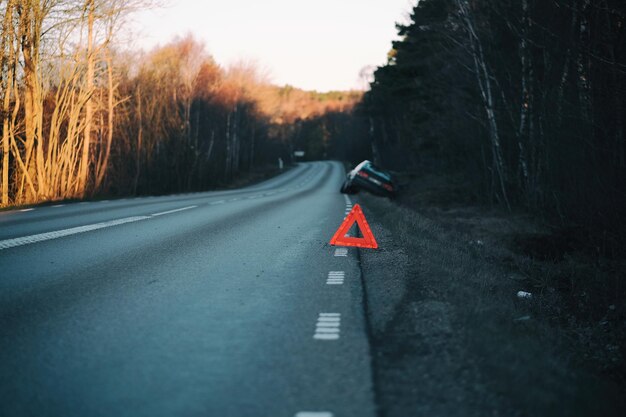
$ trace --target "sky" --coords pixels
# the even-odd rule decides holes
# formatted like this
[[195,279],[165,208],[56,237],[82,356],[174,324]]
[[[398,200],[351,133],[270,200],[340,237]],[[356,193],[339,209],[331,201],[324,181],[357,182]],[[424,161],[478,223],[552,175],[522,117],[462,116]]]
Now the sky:
[[405,22],[415,0],[162,0],[162,7],[138,13],[133,19],[134,33],[133,47],[148,49],[189,33],[205,43],[208,51],[221,66],[243,60],[252,61],[268,74],[271,82],[280,85],[289,84],[302,89],[323,91],[365,88],[358,75],[363,67],[384,64],[393,39],[397,39],[396,22]]

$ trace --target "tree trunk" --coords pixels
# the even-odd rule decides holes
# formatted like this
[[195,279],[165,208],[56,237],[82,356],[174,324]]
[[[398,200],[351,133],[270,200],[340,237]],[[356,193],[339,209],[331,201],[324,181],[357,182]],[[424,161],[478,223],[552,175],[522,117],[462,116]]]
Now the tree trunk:
[[254,161],[255,143],[255,136],[256,130],[254,125],[253,123],[251,130],[250,150],[249,161],[249,170],[252,170],[254,165]]
[[488,127],[492,150],[493,159],[501,196],[509,210],[511,206],[508,199],[506,185],[506,173],[503,155],[501,147],[499,131],[496,116],[494,110],[494,103],[491,84],[492,75],[488,69],[480,39],[475,29],[473,17],[470,13],[469,6],[466,0],[456,0],[462,19],[469,37],[475,73],[484,108],[488,122]]
[[371,149],[372,157],[374,164],[379,164],[381,163],[378,149],[375,138],[375,124],[374,120],[371,116],[367,119],[369,120],[369,128],[368,130],[370,138]]
[[[9,205],[9,167],[10,161],[9,157],[10,151],[10,145],[9,126],[11,95],[13,91],[15,60],[13,15],[14,0],[9,0],[6,6],[6,13],[4,19],[3,26],[4,30],[2,36],[0,47],[2,54],[2,59],[0,67],[0,75],[6,74],[6,78],[2,79],[3,99],[1,116],[2,120],[2,168],[1,203],[4,208]],[[8,54],[5,54],[5,48],[9,47]]]
[[240,113],[238,105],[236,103],[234,112],[232,126],[233,126],[232,141],[232,157],[231,161],[232,167],[231,171],[235,176],[238,172],[239,168],[239,144],[240,140],[239,135],[239,131]]
[[530,24],[528,6],[528,0],[522,0],[522,27],[520,41],[520,51],[519,51],[522,70],[521,71],[521,88],[520,111],[520,119],[519,128],[517,134],[519,155],[518,159],[519,167],[519,171],[521,174],[520,182],[527,199],[532,192],[530,189],[530,184],[527,154],[527,144],[530,140],[532,133],[530,127],[532,122],[528,120],[531,113],[532,100],[531,87],[532,74],[531,59],[528,49],[529,26]]
[[85,106],[85,123],[83,143],[78,182],[78,188],[77,192],[80,197],[84,197],[88,181],[89,171],[91,136],[93,128],[92,124],[93,112],[93,104],[92,95],[94,87],[95,56],[93,47],[94,27],[95,0],[86,0],[85,9],[88,14],[87,54],[86,58],[87,62],[86,87],[89,97]]
[[106,173],[113,139],[114,119],[115,106],[114,101],[114,93],[115,87],[113,83],[113,76],[112,61],[109,52],[105,52],[105,57],[107,68],[107,86],[108,90],[107,97],[107,141],[103,158],[97,169],[96,179],[94,189],[94,191],[99,190],[103,182]]
[[567,49],[561,74],[557,95],[556,127],[561,127],[563,116],[563,104],[565,87],[569,74],[571,63],[572,48],[574,43],[574,35],[577,24],[578,14],[578,1],[574,0],[571,8],[572,10],[572,17],[570,25],[570,38],[567,40],[570,45]]
[[[32,160],[35,149],[37,119],[36,103],[38,95],[38,65],[39,43],[37,25],[37,20],[39,13],[39,2],[32,2],[20,8],[20,33],[18,37],[21,41],[23,62],[24,96],[24,149],[23,168],[27,171],[31,181],[37,174],[36,161]],[[36,201],[38,197],[37,186],[31,182],[29,189],[31,190],[31,199],[25,201]],[[18,194],[18,201],[23,202],[23,188],[26,173],[22,176]]]
[[138,129],[137,137],[136,152],[136,164],[135,175],[133,183],[133,194],[136,195],[141,171],[141,156],[143,137],[142,105],[141,86],[138,86],[136,96],[136,109]]
[[231,137],[230,127],[231,123],[231,113],[229,112],[227,116],[226,125],[226,150],[225,173],[225,179],[228,181],[231,177],[232,154]]
[[589,40],[587,39],[589,36],[589,23],[586,14],[590,4],[590,0],[585,0],[582,7],[579,28],[579,51],[576,65],[578,74],[577,81],[578,89],[579,103],[583,118],[591,126],[593,125],[591,107],[590,83],[589,76],[589,65],[588,58],[585,60],[584,49],[585,47],[589,48]]
[[210,162],[214,146],[215,138],[215,132],[213,129],[211,132],[211,139],[209,145],[209,146],[206,157],[206,165],[209,166],[209,162]]
[[191,166],[188,167],[187,180],[187,189],[189,190],[193,189],[194,184],[194,180],[197,172],[200,154],[198,146],[199,136],[199,111],[195,110],[193,118],[194,118],[194,123],[190,127],[193,144],[191,153],[192,157],[192,161]]

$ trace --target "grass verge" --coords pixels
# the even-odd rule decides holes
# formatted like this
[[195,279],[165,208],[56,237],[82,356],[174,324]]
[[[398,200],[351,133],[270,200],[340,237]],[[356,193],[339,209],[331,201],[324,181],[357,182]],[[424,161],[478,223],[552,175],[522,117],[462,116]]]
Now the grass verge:
[[[403,198],[396,202],[365,195],[358,196],[382,250],[378,251],[361,250],[361,259],[368,298],[378,402],[384,416],[478,416],[491,415],[514,416],[620,416],[626,409],[621,393],[624,389],[624,361],[625,307],[620,275],[626,269],[620,260],[593,260],[571,249],[556,257],[532,241],[555,235],[553,231],[523,214],[510,214],[479,206],[469,200],[459,201],[446,185],[431,178],[412,181]],[[518,298],[518,290],[532,293],[531,298]]]

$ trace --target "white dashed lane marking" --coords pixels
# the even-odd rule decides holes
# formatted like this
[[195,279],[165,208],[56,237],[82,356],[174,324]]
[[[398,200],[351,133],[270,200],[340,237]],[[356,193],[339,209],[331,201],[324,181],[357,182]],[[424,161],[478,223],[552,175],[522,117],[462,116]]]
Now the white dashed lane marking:
[[336,248],[334,254],[335,257],[347,257],[348,255],[348,249],[346,248]]
[[322,412],[302,411],[304,412],[300,412],[296,413],[294,417],[334,417],[334,414],[330,412]]
[[340,331],[341,317],[340,313],[320,313],[317,321],[316,326],[315,332],[313,338],[317,340],[336,340],[340,338]]
[[191,206],[190,206],[182,208],[171,210],[163,212],[157,213],[150,215],[153,217],[169,214],[182,211],[183,211],[198,207],[195,205]]
[[63,207],[66,205],[62,204],[57,204],[59,205],[53,205],[52,207],[56,208],[59,207]]
[[347,205],[345,210],[345,214],[344,218],[347,217],[352,210],[352,206],[351,205]]
[[345,272],[343,271],[331,271],[328,273],[328,277],[326,283],[326,284],[331,285],[342,285],[344,282],[345,276]]
[[35,210],[34,208],[28,208],[24,209],[21,209],[20,212],[27,212]]

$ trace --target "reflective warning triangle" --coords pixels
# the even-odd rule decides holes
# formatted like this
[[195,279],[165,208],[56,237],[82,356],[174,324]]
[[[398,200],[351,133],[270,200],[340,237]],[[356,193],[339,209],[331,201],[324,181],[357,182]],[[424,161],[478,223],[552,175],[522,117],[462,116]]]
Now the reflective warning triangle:
[[[355,204],[352,210],[346,217],[330,241],[330,245],[341,246],[352,246],[364,248],[371,248],[376,249],[378,246],[364,215],[359,205]],[[347,233],[355,222],[356,222],[363,237],[359,238],[346,236]]]

